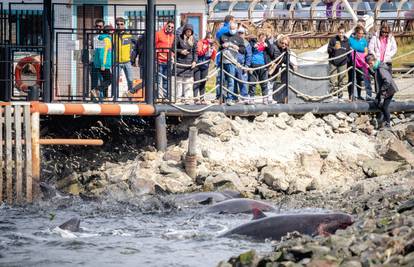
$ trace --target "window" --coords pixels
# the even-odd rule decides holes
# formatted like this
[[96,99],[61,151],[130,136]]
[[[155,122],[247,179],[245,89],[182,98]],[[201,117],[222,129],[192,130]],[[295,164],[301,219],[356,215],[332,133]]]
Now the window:
[[214,12],[226,12],[228,11],[230,6],[230,2],[220,2],[216,4],[214,8]]
[[233,7],[233,11],[247,11],[250,5],[250,2],[239,2]]

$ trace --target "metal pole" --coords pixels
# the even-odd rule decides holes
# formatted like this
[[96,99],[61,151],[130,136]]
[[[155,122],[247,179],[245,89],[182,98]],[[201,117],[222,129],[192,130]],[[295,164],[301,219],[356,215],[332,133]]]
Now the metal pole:
[[356,51],[354,51],[353,54],[353,67],[352,71],[353,75],[352,83],[353,89],[351,99],[353,101],[355,101],[355,97],[357,94],[356,77]]
[[220,88],[220,96],[219,103],[222,104],[223,102],[223,90],[224,78],[224,74],[223,69],[224,71],[223,54],[224,50],[221,50],[220,55]]
[[154,43],[155,37],[155,9],[154,0],[147,0],[146,24],[146,42],[145,49],[146,53],[145,62],[145,99],[147,104],[154,104],[153,92],[154,88],[153,86],[154,82],[154,78],[153,74],[154,70],[154,55],[155,41]]
[[165,114],[166,113],[162,112],[160,114],[156,116],[155,122],[156,132],[156,146],[157,150],[162,151],[166,151],[167,145],[167,138],[166,123]]
[[198,131],[196,127],[190,127],[189,130],[189,135],[188,150],[186,154],[185,163],[185,170],[187,174],[187,175],[193,179],[195,179],[197,175],[197,164],[196,149],[197,145],[196,143],[197,135]]
[[290,52],[288,51],[286,51],[287,55],[286,53],[286,78],[285,93],[284,104],[287,104],[288,102],[289,83],[289,76],[290,60]]
[[43,62],[44,60],[43,69],[44,80],[43,87],[43,102],[47,102],[47,103],[51,102],[52,98],[51,94],[52,90],[51,85],[51,74],[52,58],[51,54],[52,50],[52,40],[51,36],[52,26],[51,28],[52,22],[52,13],[51,11],[52,7],[51,0],[43,0],[43,25],[44,51],[44,57]]

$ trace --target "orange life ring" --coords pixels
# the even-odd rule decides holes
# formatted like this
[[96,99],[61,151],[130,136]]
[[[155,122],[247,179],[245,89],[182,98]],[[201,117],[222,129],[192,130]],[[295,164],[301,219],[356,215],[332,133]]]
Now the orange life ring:
[[20,90],[26,92],[28,89],[28,84],[23,81],[22,80],[22,73],[21,73],[26,64],[31,64],[34,66],[36,73],[36,84],[40,86],[41,86],[42,83],[41,78],[41,66],[40,62],[36,57],[38,56],[28,56],[30,57],[25,57],[19,60],[19,61],[16,66],[14,71],[15,75],[15,87]]

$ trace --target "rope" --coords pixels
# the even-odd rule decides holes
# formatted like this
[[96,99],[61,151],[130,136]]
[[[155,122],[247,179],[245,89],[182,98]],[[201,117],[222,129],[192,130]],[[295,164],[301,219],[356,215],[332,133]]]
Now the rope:
[[178,105],[174,104],[168,104],[182,111],[189,113],[198,113],[203,111],[206,110],[212,106],[214,106],[214,104],[210,104],[205,107],[201,108],[202,109],[194,110],[186,109]]
[[[232,59],[228,57],[224,54],[223,54],[225,58],[231,62],[234,65],[239,68],[243,70],[252,71],[253,71],[265,68],[273,64],[274,64],[282,58],[286,52],[284,52],[278,57],[274,60],[262,66],[256,67],[255,68],[245,67],[241,65],[237,62],[236,62]],[[279,61],[276,65],[276,66],[280,64],[280,62]]]
[[[282,84],[282,85],[271,93],[264,96],[260,96],[254,99],[258,99],[260,100],[266,98],[272,97],[273,95],[277,93],[284,87],[285,87],[285,84]],[[250,99],[250,96],[243,96],[230,91],[227,87],[223,86],[223,90],[232,95],[242,99]]]
[[281,75],[281,73],[287,68],[282,68],[284,69],[280,69],[280,71],[276,74],[274,76],[262,81],[253,82],[245,81],[241,80],[234,76],[229,73],[223,69],[223,72],[227,75],[231,77],[233,79],[239,82],[247,84],[252,84],[252,85],[265,83],[275,79],[276,78]]
[[349,70],[353,68],[351,67],[349,67],[343,71],[339,73],[327,76],[317,77],[313,77],[302,74],[294,71],[294,70],[290,69],[288,70],[292,73],[302,78],[312,80],[326,80],[332,78],[332,77],[336,77],[345,73]]
[[[183,67],[192,67],[192,65],[190,64],[186,64],[175,62],[174,63],[175,65]],[[212,59],[208,60],[207,60],[203,62],[197,63],[196,66],[204,65],[205,64],[210,62],[211,60]]]
[[196,84],[209,80],[209,79],[217,74],[219,70],[219,68],[214,69],[211,73],[209,73],[206,77],[206,78],[199,80],[191,82],[176,81],[178,82],[176,83],[187,84],[194,84],[192,85]]
[[391,59],[396,60],[398,59],[406,56],[414,53],[414,50],[411,51],[406,53],[402,55],[396,56],[398,57],[394,57]]
[[348,55],[349,54],[353,52],[353,50],[351,50],[342,55],[332,58],[323,59],[319,59],[313,58],[314,59],[309,58],[305,58],[298,56],[294,54],[289,54],[292,56],[297,57],[295,58],[300,59],[306,61],[317,62],[332,61],[343,57]]
[[305,94],[299,91],[293,87],[294,86],[289,85],[289,89],[293,91],[297,96],[309,101],[313,101],[313,102],[322,100],[333,96],[337,94],[342,91],[345,91],[350,84],[352,84],[350,81],[349,83],[335,91],[329,94],[320,96],[313,96]]
[[396,78],[394,79],[401,79],[410,74],[414,71],[414,67],[410,69],[410,70]]

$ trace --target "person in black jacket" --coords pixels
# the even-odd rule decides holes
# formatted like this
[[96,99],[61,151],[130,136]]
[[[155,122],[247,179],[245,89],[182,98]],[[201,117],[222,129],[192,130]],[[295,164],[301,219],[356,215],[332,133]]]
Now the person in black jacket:
[[365,58],[366,62],[375,73],[375,82],[378,94],[376,96],[375,102],[378,107],[382,112],[377,116],[377,120],[380,126],[385,121],[385,127],[390,127],[390,117],[389,106],[395,93],[398,91],[398,88],[392,77],[389,67],[386,63],[380,62],[380,60],[375,58],[375,55],[370,54]]
[[184,97],[185,101],[184,100],[185,104],[190,104],[190,101],[188,99],[192,97],[193,86],[194,68],[196,67],[197,57],[196,49],[197,41],[194,37],[193,25],[188,24],[183,27],[183,32],[175,38],[176,52],[176,61],[178,64],[176,65],[177,93],[177,97]]
[[[337,58],[329,61],[329,75],[333,75],[335,74],[342,73],[342,74],[330,78],[330,91],[332,92],[336,91],[340,88],[343,88],[346,84],[346,75],[345,71],[347,68],[347,64],[348,56],[339,57],[345,54],[350,51],[350,47],[348,39],[345,35],[345,28],[342,24],[338,28],[338,34],[334,37],[330,39],[328,46],[328,54],[330,59]],[[342,91],[338,93],[338,98],[341,99],[343,95]]]

